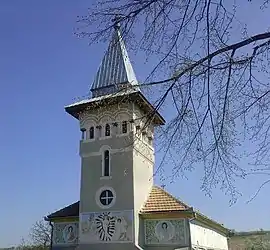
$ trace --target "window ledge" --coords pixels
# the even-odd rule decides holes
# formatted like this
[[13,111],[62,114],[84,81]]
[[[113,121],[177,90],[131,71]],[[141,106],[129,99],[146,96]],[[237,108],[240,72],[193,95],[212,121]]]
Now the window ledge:
[[112,136],[102,136],[104,137],[99,137],[99,140],[103,140],[112,138]]
[[84,143],[91,142],[95,141],[95,137],[94,139],[85,139],[80,141]]
[[116,137],[120,137],[127,136],[130,134],[128,133],[122,133],[120,134],[116,134]]
[[108,180],[112,179],[112,176],[102,176],[101,175],[100,180]]

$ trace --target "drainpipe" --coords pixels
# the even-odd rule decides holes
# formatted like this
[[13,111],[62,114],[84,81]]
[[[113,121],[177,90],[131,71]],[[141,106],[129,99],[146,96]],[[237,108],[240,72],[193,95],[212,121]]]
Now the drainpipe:
[[188,241],[189,239],[189,249],[192,250],[192,244],[191,237],[190,222],[191,222],[196,219],[196,214],[193,209],[193,207],[191,207],[190,210],[191,211],[193,212],[193,218],[189,219],[188,220],[188,225],[189,237]]
[[50,220],[49,222],[50,227],[51,225],[51,239],[50,246],[50,250],[52,250],[53,236],[53,224]]

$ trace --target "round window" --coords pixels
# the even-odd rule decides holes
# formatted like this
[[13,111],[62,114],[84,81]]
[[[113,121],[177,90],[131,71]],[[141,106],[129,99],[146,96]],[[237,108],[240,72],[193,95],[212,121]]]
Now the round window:
[[101,192],[100,196],[99,200],[100,198],[100,203],[105,206],[106,206],[110,205],[114,198],[113,194],[111,190],[105,190]]
[[96,196],[96,201],[98,205],[102,208],[109,208],[114,205],[116,196],[115,192],[112,188],[108,187],[103,187],[97,191]]

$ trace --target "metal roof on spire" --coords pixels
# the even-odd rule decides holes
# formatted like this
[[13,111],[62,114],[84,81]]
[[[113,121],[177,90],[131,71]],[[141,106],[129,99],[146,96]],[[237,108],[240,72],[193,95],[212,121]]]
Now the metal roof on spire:
[[116,22],[112,40],[109,45],[108,49],[102,61],[92,85],[91,90],[93,97],[96,97],[114,93],[120,90],[121,88],[130,86],[138,90],[138,83],[134,72],[122,37],[120,31],[119,22]]

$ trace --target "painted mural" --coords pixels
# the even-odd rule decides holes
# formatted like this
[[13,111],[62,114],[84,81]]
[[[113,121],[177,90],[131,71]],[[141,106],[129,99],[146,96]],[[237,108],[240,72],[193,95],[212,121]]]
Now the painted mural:
[[115,211],[111,212],[105,212],[85,213],[81,214],[80,221],[81,221],[80,228],[80,242],[85,244],[95,243],[129,242],[133,242],[133,211]]
[[175,228],[173,224],[169,221],[162,221],[158,222],[155,228],[155,233],[159,240],[159,241],[164,242],[170,241],[175,235]]
[[145,243],[148,244],[175,244],[184,245],[188,244],[187,235],[186,230],[187,232],[186,223],[184,219],[179,219],[177,220],[145,220]]
[[77,244],[78,242],[78,225],[80,225],[76,222],[77,223],[56,223],[54,226],[53,239],[53,243],[56,244]]

